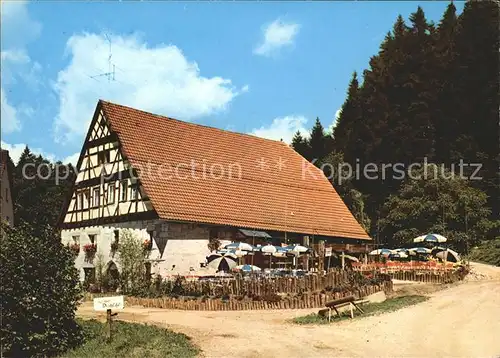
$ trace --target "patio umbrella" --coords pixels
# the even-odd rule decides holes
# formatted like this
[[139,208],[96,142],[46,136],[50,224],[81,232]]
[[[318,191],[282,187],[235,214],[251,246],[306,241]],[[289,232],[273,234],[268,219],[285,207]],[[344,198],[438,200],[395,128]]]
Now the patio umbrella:
[[437,243],[442,243],[447,242],[447,238],[444,237],[444,236],[436,234],[429,234],[427,235],[423,235],[418,237],[413,240],[414,243],[426,242]]
[[228,271],[236,266],[238,258],[233,253],[229,252],[217,252],[210,254],[207,258],[208,266],[214,268],[218,271]]
[[415,254],[429,254],[433,251],[427,248],[421,247],[417,247],[415,248],[408,249],[409,252]]
[[309,251],[309,248],[306,247],[298,244],[293,244],[295,245],[290,245],[284,248],[287,250],[287,251],[295,254],[298,255],[302,253],[305,253]]
[[278,249],[274,246],[269,244],[261,247],[261,252],[267,254],[272,254],[276,252],[277,250]]
[[403,251],[399,251],[394,254],[390,255],[391,258],[406,258],[409,256]]
[[270,256],[269,261],[269,268],[271,268],[272,260],[272,255],[277,252],[277,248],[274,246],[269,244],[261,247],[261,252]]
[[232,269],[235,271],[252,272],[260,272],[261,270],[262,269],[256,266],[252,265],[245,264],[247,265],[239,265]]
[[435,256],[438,252],[443,251],[447,250],[446,249],[445,247],[440,246],[436,246],[431,249],[431,254]]
[[447,250],[441,251],[436,253],[435,256],[445,261],[452,262],[459,262],[460,260],[460,255],[456,252],[454,250],[448,249]]
[[344,258],[351,261],[358,262],[359,262],[359,259],[353,256],[349,255],[344,255]]
[[254,246],[251,245],[247,243],[241,242],[234,242],[236,243],[232,243],[225,246],[226,249],[233,250],[250,251],[254,251]]
[[286,248],[282,247],[276,247],[276,252],[272,253],[272,256],[279,257],[286,257],[287,252]]
[[369,255],[382,255],[387,256],[394,253],[392,250],[388,249],[378,249],[370,252]]

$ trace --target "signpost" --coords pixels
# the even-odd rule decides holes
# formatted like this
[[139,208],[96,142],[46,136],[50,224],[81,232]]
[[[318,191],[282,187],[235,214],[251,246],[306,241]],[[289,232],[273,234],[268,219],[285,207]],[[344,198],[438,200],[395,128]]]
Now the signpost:
[[325,249],[325,257],[328,257],[327,272],[329,271],[330,266],[330,262],[332,254],[332,248],[330,247],[326,248]]
[[107,311],[106,322],[106,336],[108,341],[112,340],[111,339],[111,331],[112,317],[117,315],[117,313],[112,313],[112,309],[124,309],[124,296],[113,296],[109,297],[104,297],[94,298],[93,303],[94,301],[94,311]]

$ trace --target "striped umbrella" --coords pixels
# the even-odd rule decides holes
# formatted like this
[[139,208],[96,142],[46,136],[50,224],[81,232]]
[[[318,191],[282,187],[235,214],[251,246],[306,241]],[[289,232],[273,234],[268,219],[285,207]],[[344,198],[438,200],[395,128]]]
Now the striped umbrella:
[[254,251],[254,246],[251,245],[247,243],[241,242],[234,242],[236,243],[232,243],[225,246],[225,248],[231,250],[250,251]]
[[443,260],[443,261],[454,262],[459,262],[460,260],[460,255],[455,251],[450,249],[446,249],[443,251],[438,252],[434,255],[437,257]]
[[369,255],[382,255],[386,256],[396,253],[389,249],[378,249],[370,252]]
[[414,243],[426,242],[437,243],[442,243],[447,242],[447,238],[441,235],[435,234],[426,234],[428,235],[423,235],[418,237],[413,240]]
[[287,252],[288,252],[285,247],[276,247],[276,252],[272,253],[273,256],[278,257],[286,257]]
[[237,264],[238,259],[236,255],[230,252],[216,252],[211,254],[207,258],[208,266],[213,268],[219,271],[228,271],[235,267]]
[[404,251],[399,251],[394,254],[390,255],[391,258],[407,258],[408,256],[406,252]]
[[262,269],[256,266],[252,265],[245,264],[247,265],[239,265],[232,269],[235,271],[252,272],[258,272]]
[[412,248],[408,250],[410,253],[417,254],[429,254],[433,251],[432,250],[424,247],[415,247],[417,248]]

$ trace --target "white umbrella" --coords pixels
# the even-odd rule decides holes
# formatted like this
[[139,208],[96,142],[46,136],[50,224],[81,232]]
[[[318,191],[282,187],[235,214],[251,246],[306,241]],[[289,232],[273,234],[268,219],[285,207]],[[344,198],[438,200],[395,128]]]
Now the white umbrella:
[[284,248],[288,251],[297,255],[303,253],[307,252],[309,250],[307,247],[297,244],[293,245],[290,245]]
[[251,245],[247,243],[241,242],[234,242],[236,243],[232,243],[225,246],[226,249],[233,250],[250,251],[254,251],[254,246]]
[[272,256],[279,257],[286,257],[287,252],[286,248],[282,247],[278,247],[275,249],[277,249],[275,253],[272,253]]
[[387,256],[395,253],[395,252],[389,249],[378,249],[370,252],[369,255],[382,255]]
[[435,234],[426,234],[428,235],[423,235],[418,237],[413,240],[414,243],[427,242],[438,243],[442,243],[447,242],[447,238],[441,235]]
[[277,252],[277,248],[274,246],[269,244],[261,247],[261,252],[270,256],[269,259],[269,268],[271,268],[272,260],[272,254],[276,253]]
[[261,252],[265,253],[266,254],[272,254],[276,252],[277,250],[278,249],[274,246],[269,244],[261,247]]
[[256,266],[252,265],[245,264],[247,265],[242,265],[236,266],[236,267],[232,269],[236,271],[253,272],[260,272],[261,270],[262,269]]

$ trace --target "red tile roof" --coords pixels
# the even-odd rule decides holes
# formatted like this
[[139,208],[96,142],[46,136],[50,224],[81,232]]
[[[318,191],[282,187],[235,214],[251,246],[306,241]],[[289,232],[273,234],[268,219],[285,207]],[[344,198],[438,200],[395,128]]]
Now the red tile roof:
[[308,162],[285,143],[185,122],[149,113],[100,100],[98,107],[102,109],[111,129],[118,134],[123,152],[134,168],[139,169],[142,185],[159,217],[164,219],[226,225],[248,228],[360,239],[371,239],[356,220],[322,172],[312,164]]

